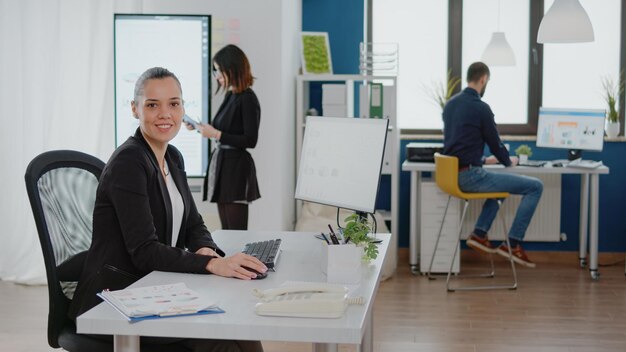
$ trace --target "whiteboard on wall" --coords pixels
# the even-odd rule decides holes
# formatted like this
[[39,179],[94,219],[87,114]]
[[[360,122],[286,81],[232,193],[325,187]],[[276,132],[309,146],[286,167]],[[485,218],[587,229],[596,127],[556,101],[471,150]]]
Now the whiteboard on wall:
[[[211,95],[210,79],[211,15],[165,15],[115,14],[114,19],[115,56],[114,61],[115,83],[115,147],[121,145],[129,136],[133,135],[139,124],[138,120],[132,116],[131,105],[133,98],[135,82],[144,71],[152,67],[158,66],[166,68],[175,74],[181,83],[186,114],[198,121],[209,122]],[[202,176],[205,172],[209,156],[208,141],[195,131],[189,131],[183,126],[178,134],[170,143],[180,150],[184,157],[187,176]]]
[[380,177],[387,133],[388,119],[339,118],[329,117],[307,116],[306,125],[300,159],[295,198],[299,199],[363,212],[374,213]]

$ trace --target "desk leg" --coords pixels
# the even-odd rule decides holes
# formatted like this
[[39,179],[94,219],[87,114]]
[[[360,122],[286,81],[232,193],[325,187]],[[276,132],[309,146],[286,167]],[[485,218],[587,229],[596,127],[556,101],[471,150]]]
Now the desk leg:
[[357,352],[373,352],[373,312],[370,310],[369,316],[366,319],[367,323],[364,334],[362,338],[361,345],[357,347]]
[[409,213],[410,219],[410,236],[409,240],[410,250],[410,269],[413,274],[419,274],[418,262],[419,244],[418,225],[420,213],[419,207],[421,176],[421,171],[411,171],[410,204],[410,209]]
[[118,335],[114,335],[114,352],[140,352],[140,337],[138,336]]
[[582,269],[586,266],[587,245],[588,231],[589,202],[589,174],[581,174],[581,184],[580,205],[579,228],[579,262]]
[[589,255],[590,259],[589,268],[592,279],[599,280],[600,274],[598,271],[598,249],[599,223],[598,219],[599,209],[599,174],[591,174],[590,179],[591,177],[590,208],[590,222],[589,245]]
[[328,343],[313,343],[313,352],[338,352],[338,344]]

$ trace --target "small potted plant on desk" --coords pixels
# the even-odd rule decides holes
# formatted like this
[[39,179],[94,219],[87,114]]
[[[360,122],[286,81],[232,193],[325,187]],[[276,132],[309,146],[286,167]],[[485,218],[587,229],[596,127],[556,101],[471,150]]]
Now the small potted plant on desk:
[[369,237],[372,232],[372,224],[367,219],[367,215],[355,213],[349,216],[345,219],[346,223],[343,232],[343,236],[358,247],[362,247],[364,251],[362,258],[363,261],[368,262],[377,257],[378,253],[378,247],[372,242],[373,238]]
[[613,79],[607,76],[602,79],[602,84],[604,92],[604,98],[608,106],[606,126],[605,129],[607,137],[614,138],[619,134],[620,126],[619,117],[619,113],[616,108],[618,96],[624,91],[624,85],[623,72],[621,72],[619,81],[616,84]]
[[519,159],[519,163],[522,164],[527,162],[528,160],[532,155],[532,150],[528,145],[524,144],[521,144],[515,151],[515,152]]

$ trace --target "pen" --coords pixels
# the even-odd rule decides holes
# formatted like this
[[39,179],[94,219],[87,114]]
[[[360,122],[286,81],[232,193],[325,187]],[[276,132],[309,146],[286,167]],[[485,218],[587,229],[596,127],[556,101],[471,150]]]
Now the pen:
[[328,226],[330,230],[330,237],[334,245],[335,244],[340,244],[340,243],[330,224],[328,224]]
[[330,241],[328,239],[324,234],[322,231],[321,233],[320,233],[322,237],[326,242],[326,243],[330,245]]
[[347,244],[349,242],[350,238],[344,235],[343,232],[344,231],[340,231],[344,239],[344,244]]

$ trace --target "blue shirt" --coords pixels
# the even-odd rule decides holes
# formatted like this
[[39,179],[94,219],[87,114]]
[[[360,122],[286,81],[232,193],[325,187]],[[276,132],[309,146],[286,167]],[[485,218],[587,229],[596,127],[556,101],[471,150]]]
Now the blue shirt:
[[472,88],[468,87],[448,101],[443,110],[444,132],[444,154],[457,157],[459,161],[459,167],[471,166],[482,166],[484,145],[487,144],[491,152],[501,164],[507,166],[511,164],[508,151],[504,146],[499,136],[494,119],[494,115],[488,104],[482,101],[477,91]]

